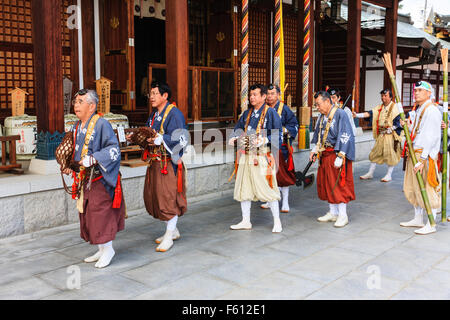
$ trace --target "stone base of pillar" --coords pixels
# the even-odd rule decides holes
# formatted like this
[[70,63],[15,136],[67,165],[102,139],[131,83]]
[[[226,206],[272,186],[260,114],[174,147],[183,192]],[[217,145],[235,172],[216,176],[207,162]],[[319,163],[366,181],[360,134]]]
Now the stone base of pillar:
[[35,158],[31,160],[30,165],[28,170],[30,174],[31,173],[45,175],[59,174],[60,172],[60,167],[56,160],[43,160]]

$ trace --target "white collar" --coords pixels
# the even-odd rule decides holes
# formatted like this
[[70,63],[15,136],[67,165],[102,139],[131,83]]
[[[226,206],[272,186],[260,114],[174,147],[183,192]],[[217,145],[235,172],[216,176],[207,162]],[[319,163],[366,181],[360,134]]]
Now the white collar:
[[423,103],[419,108],[420,109],[424,106],[428,104],[429,103],[431,103],[431,99],[429,99]]

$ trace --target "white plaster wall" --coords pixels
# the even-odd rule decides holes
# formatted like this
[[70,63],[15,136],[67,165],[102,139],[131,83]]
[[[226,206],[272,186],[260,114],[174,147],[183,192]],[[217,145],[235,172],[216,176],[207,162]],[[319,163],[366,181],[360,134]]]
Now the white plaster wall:
[[[366,85],[364,110],[366,111],[370,110],[377,105],[381,103],[380,95],[379,93],[383,88],[383,84],[384,70],[366,70]],[[400,98],[402,95],[402,71],[397,69],[396,74],[397,89],[398,87]]]

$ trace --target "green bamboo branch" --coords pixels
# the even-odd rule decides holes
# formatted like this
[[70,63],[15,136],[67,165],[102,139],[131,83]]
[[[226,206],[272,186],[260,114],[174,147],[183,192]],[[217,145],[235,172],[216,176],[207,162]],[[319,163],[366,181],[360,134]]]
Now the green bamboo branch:
[[[404,123],[403,128],[407,142],[409,155],[412,161],[413,166],[417,165],[417,160],[410,135],[403,108],[400,101],[400,97],[395,78],[390,57],[390,53],[385,53],[384,56],[383,61],[390,76],[391,83],[393,88],[396,100],[398,103],[397,105],[400,112],[400,116]],[[431,227],[436,226],[432,212],[431,207],[428,196],[426,191],[425,186],[421,173],[417,170],[416,176],[419,186],[422,197]]]

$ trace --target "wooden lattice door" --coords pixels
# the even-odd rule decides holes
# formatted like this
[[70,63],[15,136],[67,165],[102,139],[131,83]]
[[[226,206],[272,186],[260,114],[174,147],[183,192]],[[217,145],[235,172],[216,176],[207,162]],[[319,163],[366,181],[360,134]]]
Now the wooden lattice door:
[[[18,87],[24,90],[29,94],[26,97],[26,108],[25,112],[32,115],[36,114],[35,107],[35,91],[33,61],[33,38],[32,23],[31,0],[0,0],[0,122],[6,117],[11,115],[11,106],[12,102],[9,92]],[[64,75],[72,79],[73,75],[73,67],[70,47],[71,39],[71,32],[68,28],[66,23],[68,18],[67,8],[73,1],[63,0],[61,9],[62,55],[62,66]]]
[[111,107],[121,107],[122,110],[135,110],[135,92],[134,39],[134,2],[125,0],[106,0],[104,3],[103,38],[105,51],[104,52],[104,64],[103,75],[107,78],[113,81],[111,85]]
[[270,25],[271,21],[269,12],[253,10],[249,10],[249,86],[258,83],[266,84],[270,82]]

